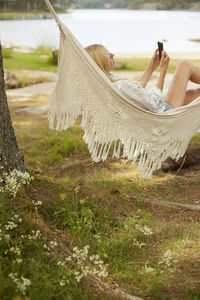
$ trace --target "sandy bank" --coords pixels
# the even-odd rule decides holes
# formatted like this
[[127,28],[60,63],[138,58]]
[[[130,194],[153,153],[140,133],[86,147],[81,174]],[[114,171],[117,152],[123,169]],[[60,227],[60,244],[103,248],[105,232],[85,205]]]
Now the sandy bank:
[[[198,52],[168,52],[170,58],[177,59],[200,59],[200,51]],[[115,52],[115,56],[121,58],[129,58],[133,57],[142,58],[151,58],[153,54],[153,52]]]
[[[196,50],[195,52],[189,51],[173,52],[169,51],[168,53],[171,58],[178,59],[200,59],[200,46],[198,53]],[[117,52],[118,51],[114,52],[116,57],[123,58],[130,58],[134,57],[143,58],[148,58],[152,57],[153,53],[153,51],[151,52]],[[34,48],[28,47],[14,46],[13,45],[12,50],[18,52],[22,52],[27,53],[34,52]]]

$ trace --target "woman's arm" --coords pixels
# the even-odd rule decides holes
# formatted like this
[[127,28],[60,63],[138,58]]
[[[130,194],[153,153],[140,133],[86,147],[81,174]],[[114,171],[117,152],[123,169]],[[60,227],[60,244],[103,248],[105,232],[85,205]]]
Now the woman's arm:
[[156,86],[161,90],[163,90],[164,82],[167,71],[168,66],[170,59],[166,52],[164,51],[162,51],[162,55],[160,63],[160,69],[161,67],[160,73]]
[[152,58],[149,65],[141,77],[139,81],[142,86],[143,87],[145,88],[150,79],[152,74],[157,67],[158,67],[159,63],[159,58],[158,49],[156,49]]

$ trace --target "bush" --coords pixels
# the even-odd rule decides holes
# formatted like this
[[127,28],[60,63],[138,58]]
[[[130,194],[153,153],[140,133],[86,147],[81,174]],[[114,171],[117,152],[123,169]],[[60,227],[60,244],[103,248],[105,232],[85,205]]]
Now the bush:
[[12,50],[8,48],[4,48],[3,50],[2,48],[2,52],[3,58],[7,58],[7,59],[12,57]]
[[48,61],[50,64],[57,65],[58,63],[58,50],[52,50],[52,55],[49,59]]

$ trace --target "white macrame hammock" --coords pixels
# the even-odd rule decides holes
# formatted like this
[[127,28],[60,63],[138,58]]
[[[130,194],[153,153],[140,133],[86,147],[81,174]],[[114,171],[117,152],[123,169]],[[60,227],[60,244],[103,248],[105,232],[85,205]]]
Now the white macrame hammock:
[[52,7],[49,0],[44,0],[54,17],[60,30],[60,41],[58,62],[57,79],[55,89],[50,98],[49,120],[50,124],[50,128],[56,128],[56,130],[66,130],[74,124],[78,116],[82,116],[81,126],[84,131],[84,140],[88,145],[93,161],[97,162],[106,160],[110,149],[111,145],[114,144],[113,156],[117,158],[123,157],[131,160],[133,164],[137,161],[143,177],[147,177],[151,176],[153,171],[161,168],[161,163],[169,157],[177,160],[184,155],[190,140],[200,127],[200,97],[196,99],[191,104],[171,110],[161,114],[155,114],[148,111],[144,110],[120,95],[111,82],[96,64],[66,26],[61,21]]

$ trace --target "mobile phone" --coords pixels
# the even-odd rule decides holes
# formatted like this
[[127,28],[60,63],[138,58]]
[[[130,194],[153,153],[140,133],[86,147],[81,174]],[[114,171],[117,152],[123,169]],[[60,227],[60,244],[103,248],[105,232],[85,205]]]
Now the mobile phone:
[[161,42],[157,42],[158,46],[159,54],[159,60],[161,60],[162,53],[163,49],[163,43]]

